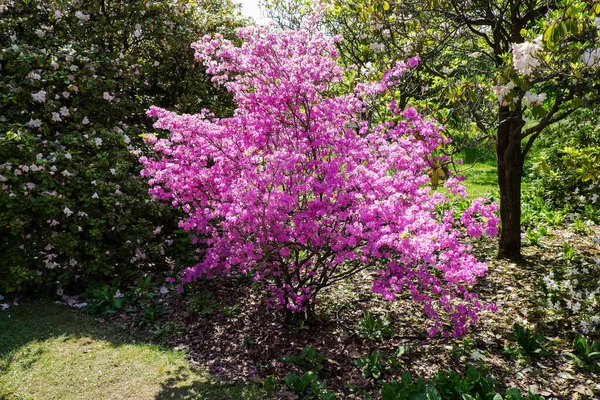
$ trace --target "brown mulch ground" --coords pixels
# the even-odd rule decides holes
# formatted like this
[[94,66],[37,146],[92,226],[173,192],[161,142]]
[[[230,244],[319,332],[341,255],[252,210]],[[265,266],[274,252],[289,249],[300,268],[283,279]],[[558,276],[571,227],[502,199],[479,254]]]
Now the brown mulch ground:
[[[186,328],[181,336],[167,338],[169,344],[185,348],[190,355],[192,364],[209,368],[213,375],[228,381],[261,381],[270,374],[282,379],[295,369],[280,359],[282,355],[296,354],[308,344],[327,352],[322,376],[328,388],[337,391],[343,399],[363,398],[366,393],[378,398],[377,388],[368,380],[361,377],[359,369],[353,363],[355,359],[376,349],[389,354],[400,345],[409,344],[410,353],[403,357],[404,366],[396,371],[397,377],[404,368],[421,377],[430,377],[439,369],[452,368],[461,371],[466,363],[475,363],[472,357],[474,350],[484,356],[483,363],[488,366],[492,375],[508,387],[518,387],[524,393],[530,388],[550,399],[600,398],[600,374],[576,370],[562,355],[572,349],[572,341],[578,329],[578,317],[566,312],[555,312],[547,308],[539,283],[554,265],[566,264],[560,255],[564,239],[574,243],[581,260],[575,264],[595,265],[595,259],[600,256],[600,246],[592,242],[593,235],[581,236],[562,230],[553,230],[551,237],[542,239],[541,246],[530,246],[523,249],[524,261],[518,264],[495,259],[496,242],[482,239],[473,244],[479,259],[488,262],[489,272],[475,287],[482,301],[495,303],[500,311],[484,314],[471,332],[463,339],[428,338],[424,335],[425,319],[419,307],[407,297],[390,304],[370,291],[371,275],[363,273],[330,289],[320,300],[318,313],[321,320],[314,326],[289,328],[285,326],[282,316],[265,307],[261,291],[249,279],[229,277],[194,283],[193,293],[185,296],[167,296],[164,303],[168,308],[167,320],[181,322]],[[514,321],[521,321],[546,337],[545,347],[551,354],[546,358],[512,357],[502,354],[504,346],[515,343],[512,334]],[[393,337],[379,342],[362,339],[356,334],[356,328],[365,310],[388,319],[395,332]],[[215,312],[189,314],[185,312],[191,296],[211,293]],[[133,315],[120,317],[123,325],[134,326]],[[240,307],[228,316],[218,310],[236,305]],[[600,227],[595,226],[595,235],[600,236]],[[600,274],[600,266],[596,265],[596,279]]]

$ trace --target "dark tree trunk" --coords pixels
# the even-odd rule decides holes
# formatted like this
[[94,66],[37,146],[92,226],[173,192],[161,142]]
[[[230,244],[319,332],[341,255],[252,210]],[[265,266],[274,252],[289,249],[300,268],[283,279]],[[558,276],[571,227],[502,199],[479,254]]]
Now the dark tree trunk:
[[521,133],[524,123],[521,110],[512,111],[507,107],[501,106],[499,112],[499,120],[497,146],[498,174],[500,194],[500,214],[501,226],[498,257],[516,260],[521,257],[521,182],[523,171],[524,158],[521,151]]

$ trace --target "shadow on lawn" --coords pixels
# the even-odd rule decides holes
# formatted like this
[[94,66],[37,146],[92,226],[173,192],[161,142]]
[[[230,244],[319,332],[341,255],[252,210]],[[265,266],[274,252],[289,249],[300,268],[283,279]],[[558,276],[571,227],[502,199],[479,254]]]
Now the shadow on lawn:
[[[0,313],[0,382],[4,374],[7,381],[0,383],[0,399],[20,398],[21,384],[31,379],[29,375],[44,356],[56,350],[54,346],[70,343],[84,347],[102,343],[100,350],[92,349],[90,355],[98,358],[98,364],[93,363],[94,368],[103,369],[105,374],[113,374],[117,384],[111,383],[114,393],[108,388],[100,394],[106,398],[193,399],[227,399],[246,398],[243,385],[226,385],[213,382],[203,371],[190,369],[182,355],[176,354],[172,349],[151,345],[145,338],[134,335],[124,328],[99,322],[94,318],[68,307],[41,301],[22,304]],[[70,382],[88,380],[89,372],[75,370],[84,369],[77,363],[87,351],[77,347],[74,353],[58,353],[60,357],[73,358],[73,365],[69,359],[64,368],[58,359],[56,368],[46,373],[43,367],[36,370],[36,382],[55,387],[44,393],[57,393],[60,398],[78,398],[85,393],[75,391],[65,395]],[[12,369],[13,380],[16,372],[22,375],[11,382],[7,378]],[[133,374],[133,369],[146,375],[133,376],[131,381],[127,374]],[[107,348],[110,354],[102,361],[102,348]],[[65,376],[57,380],[49,375],[47,383],[43,374]],[[127,372],[121,372],[123,365],[132,366]],[[109,370],[100,363],[108,363],[113,369]],[[135,351],[131,351],[129,346],[135,346]],[[155,374],[158,369],[163,372]],[[97,385],[103,386],[100,380]]]

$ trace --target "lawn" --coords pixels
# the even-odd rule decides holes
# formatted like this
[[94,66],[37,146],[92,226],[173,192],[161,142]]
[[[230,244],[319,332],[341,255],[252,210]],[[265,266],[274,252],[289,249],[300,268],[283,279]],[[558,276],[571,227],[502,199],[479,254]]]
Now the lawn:
[[100,322],[78,311],[59,305],[35,302],[20,305],[0,314],[0,398],[4,400],[19,399],[159,399],[226,399],[253,398],[256,394],[242,385],[229,385],[215,382],[206,372],[199,368],[192,368],[184,352],[150,344],[119,327]]

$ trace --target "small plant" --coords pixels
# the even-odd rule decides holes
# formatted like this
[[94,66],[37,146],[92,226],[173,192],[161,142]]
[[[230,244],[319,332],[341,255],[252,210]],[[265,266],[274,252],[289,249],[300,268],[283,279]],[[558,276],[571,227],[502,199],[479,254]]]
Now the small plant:
[[577,367],[593,371],[600,371],[600,340],[597,340],[590,344],[588,344],[587,340],[578,334],[574,340],[573,345],[574,346],[576,355],[572,353],[567,353],[564,355],[566,359],[572,362]]
[[225,317],[231,317],[239,310],[240,306],[240,304],[236,304],[232,306],[227,306],[222,308],[222,312]]
[[562,256],[565,260],[570,262],[575,260],[575,247],[568,242],[566,240],[563,244],[563,247]]
[[317,353],[314,347],[309,345],[304,348],[298,355],[286,355],[281,357],[282,360],[293,364],[298,368],[303,371],[312,371],[318,373],[323,369],[323,363],[325,356],[325,351],[320,352],[322,353]]
[[207,293],[200,296],[192,296],[190,303],[186,308],[186,312],[191,315],[208,315],[212,314],[217,310],[218,306],[212,297],[212,293]]
[[547,211],[544,211],[544,220],[551,226],[559,226],[563,223],[564,217],[563,213],[560,211],[545,210]]
[[284,381],[290,390],[298,395],[302,399],[308,399],[331,400],[335,399],[336,397],[335,393],[326,389],[326,387],[324,383],[318,380],[318,376],[314,371],[309,371],[300,376],[296,374],[291,374],[285,377]]
[[162,337],[175,334],[177,336],[182,336],[184,332],[184,327],[182,323],[173,321],[168,321],[163,324],[158,326],[154,333],[157,337],[162,338]]
[[386,366],[381,354],[379,351],[375,350],[368,356],[360,356],[359,359],[355,360],[355,365],[361,369],[361,373],[363,377],[368,379],[379,380],[385,370]]
[[126,311],[133,312],[137,311],[136,305],[143,310],[149,307],[151,307],[154,302],[155,295],[154,291],[157,287],[152,281],[152,276],[150,274],[140,277],[135,281],[135,285],[128,286],[128,290],[124,295],[124,303],[131,305]]
[[141,317],[138,322],[138,326],[142,327],[147,326],[155,326],[160,317],[166,313],[166,309],[164,306],[154,303],[150,303],[145,305],[143,309]]
[[122,308],[122,297],[117,286],[111,288],[106,285],[105,286],[95,289],[91,292],[91,296],[87,300],[87,304],[85,309],[92,314],[108,313],[113,314],[119,312]]
[[400,381],[387,382],[382,385],[381,400],[410,400],[414,399],[431,400],[453,399],[474,400],[484,399],[503,400],[542,400],[544,398],[531,393],[524,396],[516,389],[509,389],[504,392],[503,388],[500,383],[494,379],[484,367],[477,367],[468,364],[464,374],[451,370],[438,370],[432,379],[426,380],[418,377],[414,377],[406,370],[402,375]]
[[574,224],[573,228],[576,233],[583,235],[587,235],[588,231],[588,228],[587,223],[579,219],[578,219],[574,221]]
[[366,339],[375,340],[380,340],[386,337],[389,337],[393,335],[393,329],[389,325],[389,321],[383,317],[374,317],[369,311],[364,311],[363,318],[360,323],[358,329],[359,336]]
[[409,352],[409,346],[407,345],[402,345],[397,348],[387,362],[390,368],[390,371],[394,371],[397,368],[402,365],[404,365],[404,361],[400,358],[405,355]]
[[547,227],[544,225],[539,225],[538,230],[539,235],[542,237],[546,237],[550,236],[550,232],[549,232]]
[[433,386],[425,386],[424,380],[418,379],[412,379],[409,372],[405,372],[402,377],[402,381],[394,381],[382,384],[381,400],[394,400],[417,399],[429,400],[432,399],[441,399],[439,392]]
[[141,277],[136,280],[137,285],[133,285],[128,288],[133,292],[136,297],[140,298],[152,291],[153,285],[152,281],[152,277],[149,273],[148,275]]
[[262,388],[266,396],[270,399],[274,398],[276,391],[277,393],[278,386],[279,386],[276,378],[275,375],[270,375],[266,377],[265,378],[262,384]]
[[531,228],[528,228],[526,232],[526,236],[528,240],[531,245],[537,246],[540,244],[540,240],[541,236],[538,231],[535,230]]
[[505,353],[512,355],[535,356],[544,357],[548,355],[547,350],[542,345],[544,338],[542,334],[536,333],[516,322],[513,326],[514,330],[513,334],[517,343],[520,347],[516,348],[510,347],[505,348]]
[[450,354],[451,357],[456,360],[460,360],[463,357],[467,356],[470,350],[475,344],[473,341],[468,338],[464,338],[461,344],[453,347],[453,348]]

